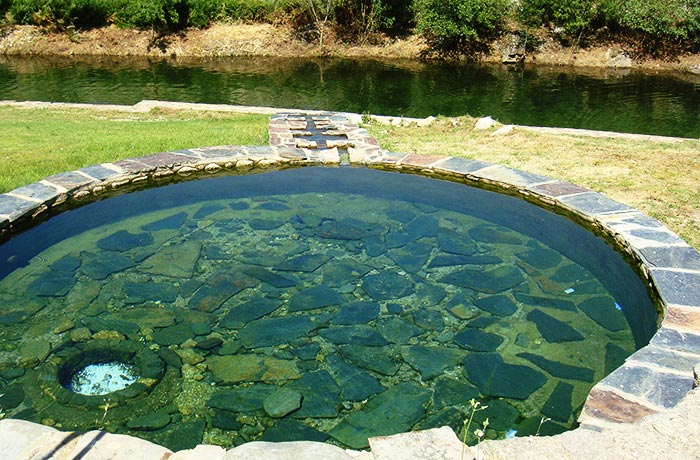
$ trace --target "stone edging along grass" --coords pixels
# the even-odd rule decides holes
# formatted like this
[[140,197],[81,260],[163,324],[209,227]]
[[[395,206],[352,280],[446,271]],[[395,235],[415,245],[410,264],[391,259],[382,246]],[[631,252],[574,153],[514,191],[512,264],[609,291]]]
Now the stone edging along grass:
[[[299,112],[270,118],[270,147],[225,146],[197,148],[157,154],[86,167],[75,171],[58,174],[0,195],[0,241],[58,212],[115,194],[135,189],[216,174],[242,174],[282,168],[321,164],[330,165],[347,164],[427,175],[480,186],[518,196],[544,207],[559,210],[613,241],[632,261],[658,298],[663,309],[661,326],[648,345],[630,356],[624,365],[602,380],[591,390],[579,420],[583,429],[603,430],[617,423],[632,423],[650,414],[674,408],[694,386],[693,366],[700,361],[700,254],[659,222],[626,205],[570,183],[497,165],[462,158],[410,155],[385,151],[358,125],[359,115],[315,113],[318,119],[334,124],[347,140],[344,145],[328,144],[326,149],[318,150],[296,147],[301,143],[292,131],[301,129]],[[429,458],[454,458],[456,437],[450,429],[442,429],[396,435],[410,438],[405,443],[419,445],[441,439],[445,451]],[[22,433],[44,433],[54,429],[8,419],[0,424],[0,439],[7,437],[8,430],[22,439]],[[324,458],[377,458],[387,438],[374,438],[370,443],[373,452],[365,454],[339,451],[320,455]],[[334,447],[307,447],[316,454]],[[238,452],[251,454],[257,448],[249,445]],[[267,446],[268,453],[282,447]],[[299,443],[289,443],[289,448],[297,448]],[[295,458],[313,458],[306,453]]]

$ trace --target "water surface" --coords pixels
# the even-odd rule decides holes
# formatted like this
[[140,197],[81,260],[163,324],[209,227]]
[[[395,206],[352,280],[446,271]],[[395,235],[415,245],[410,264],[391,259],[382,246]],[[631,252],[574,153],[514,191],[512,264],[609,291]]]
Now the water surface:
[[[73,431],[103,428],[144,437],[178,450],[204,442],[226,447],[253,440],[318,440],[353,448],[367,447],[367,437],[448,425],[459,431],[470,412],[472,398],[490,407],[477,415],[475,424],[489,418],[488,436],[551,434],[573,427],[590,388],[649,340],[656,322],[652,307],[641,280],[605,242],[565,219],[517,199],[444,181],[356,168],[306,168],[246,176],[233,176],[195,181],[124,195],[66,212],[0,246],[0,394],[0,403],[8,416],[40,421]],[[109,348],[138,363],[137,381],[128,395],[71,396],[55,382],[65,356],[96,356]]]
[[686,137],[700,138],[700,76],[678,73],[659,73],[624,70],[547,67],[511,67],[496,65],[426,63],[407,60],[394,61],[250,58],[154,60],[143,58],[72,58],[0,57],[0,99],[127,104],[133,104],[145,99],[327,110],[415,117],[435,115],[455,116],[468,115],[477,116],[490,115],[504,123],[581,128]]

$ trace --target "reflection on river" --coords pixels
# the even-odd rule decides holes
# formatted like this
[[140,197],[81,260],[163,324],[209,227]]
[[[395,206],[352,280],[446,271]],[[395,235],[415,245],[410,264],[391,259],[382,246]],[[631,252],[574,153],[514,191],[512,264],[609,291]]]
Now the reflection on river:
[[410,60],[375,61],[371,60],[249,58],[155,60],[146,58],[66,57],[0,57],[0,99],[132,104],[144,99],[300,108],[421,117],[432,115],[490,115],[504,123],[583,128],[700,138],[700,75],[605,69],[579,69],[541,66],[510,67],[495,65],[430,63]]

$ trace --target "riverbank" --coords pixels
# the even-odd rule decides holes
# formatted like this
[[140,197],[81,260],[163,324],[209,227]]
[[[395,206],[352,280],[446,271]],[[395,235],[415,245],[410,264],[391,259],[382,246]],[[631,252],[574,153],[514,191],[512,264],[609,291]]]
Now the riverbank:
[[[245,56],[298,57],[317,57],[321,56],[387,59],[418,59],[425,55],[427,46],[422,38],[416,35],[397,39],[381,37],[373,44],[355,45],[328,38],[324,47],[298,39],[291,28],[286,26],[266,24],[219,23],[205,29],[189,29],[183,33],[162,36],[150,31],[109,27],[85,31],[75,31],[68,33],[48,33],[36,26],[15,26],[6,28],[0,35],[0,54],[11,55],[69,55],[147,56],[156,58],[199,57],[211,58]],[[524,62],[531,64],[591,67],[638,68],[654,70],[669,70],[684,71],[700,74],[700,54],[683,55],[672,61],[660,60],[632,60],[621,45],[609,44],[585,48],[565,48],[552,39],[545,39],[536,50],[525,55]],[[489,55],[471,56],[482,62],[501,62],[508,51],[508,35],[491,44]]]

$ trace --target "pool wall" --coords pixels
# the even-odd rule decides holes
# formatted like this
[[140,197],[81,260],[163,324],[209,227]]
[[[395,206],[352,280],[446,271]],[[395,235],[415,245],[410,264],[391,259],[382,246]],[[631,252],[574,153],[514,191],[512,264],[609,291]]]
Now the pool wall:
[[[59,212],[124,191],[217,174],[248,174],[273,169],[324,164],[331,166],[345,164],[407,172],[448,179],[520,196],[533,203],[568,215],[614,243],[631,261],[658,300],[660,328],[647,345],[629,357],[625,364],[598,383],[591,391],[579,419],[581,430],[604,431],[618,424],[635,422],[648,415],[673,409],[695,386],[694,365],[700,361],[700,257],[694,249],[659,222],[626,205],[614,201],[603,195],[569,183],[497,165],[460,158],[415,155],[384,151],[359,125],[359,115],[327,114],[334,123],[343,127],[350,142],[346,152],[335,147],[317,151],[297,147],[292,132],[295,114],[271,117],[269,147],[222,146],[181,150],[86,167],[75,171],[58,174],[0,195],[0,242],[7,240],[15,233]],[[4,419],[0,424],[0,438],[7,438],[7,431],[32,432],[28,422]],[[396,436],[409,436],[416,445],[427,442],[436,434],[456,440],[454,433],[446,435],[443,428],[426,432],[406,433]],[[444,442],[445,452],[422,458],[453,458],[454,446]],[[361,453],[345,452],[351,458],[370,458]],[[382,443],[370,442],[373,453]],[[37,434],[52,428],[36,426]],[[255,446],[244,447],[252,452]]]

